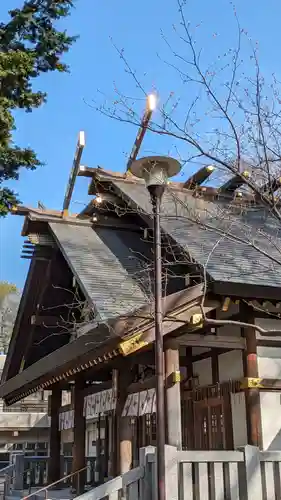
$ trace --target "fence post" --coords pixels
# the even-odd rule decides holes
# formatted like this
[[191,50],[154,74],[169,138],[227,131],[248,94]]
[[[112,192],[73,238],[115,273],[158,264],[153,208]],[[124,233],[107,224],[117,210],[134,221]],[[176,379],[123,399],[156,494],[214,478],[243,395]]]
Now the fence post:
[[12,462],[14,465],[14,470],[13,489],[16,490],[23,490],[24,486],[24,454],[22,453],[16,453],[12,455]]
[[[140,466],[144,467],[144,477],[140,480],[139,484],[139,488],[140,500],[156,500],[156,493],[154,490],[155,481],[153,475],[155,470],[156,462],[156,456],[155,447],[151,446],[140,448],[139,453],[139,462]],[[148,454],[154,455],[154,459],[155,459],[154,463],[148,463]]]
[[166,500],[178,500],[179,496],[179,471],[177,455],[178,451],[177,448],[166,444],[165,449],[165,469],[166,491]]
[[[245,464],[247,496],[248,500],[263,500],[262,491],[262,480],[260,458],[260,452],[259,448],[247,444],[244,448],[243,446]],[[244,486],[242,484],[242,492]]]

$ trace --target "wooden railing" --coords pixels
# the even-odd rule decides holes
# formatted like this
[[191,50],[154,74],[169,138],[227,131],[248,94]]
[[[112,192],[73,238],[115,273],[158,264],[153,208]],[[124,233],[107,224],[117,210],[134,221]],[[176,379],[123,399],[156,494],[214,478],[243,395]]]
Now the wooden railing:
[[116,500],[120,498],[128,500],[138,500],[140,499],[149,500],[149,498],[145,498],[142,494],[142,486],[141,482],[144,477],[144,467],[139,466],[122,475],[110,480],[103,484],[77,497],[77,500]]
[[[274,500],[281,499],[281,452],[267,452],[251,446],[246,446],[240,451],[177,451],[174,447],[166,446],[166,498],[170,500],[222,500],[227,499],[234,500]],[[151,486],[150,491],[151,499],[156,500],[155,463],[155,453],[148,453],[146,463],[152,466],[147,481]],[[148,500],[148,494],[146,498],[140,500]],[[146,466],[144,470],[149,470]]]

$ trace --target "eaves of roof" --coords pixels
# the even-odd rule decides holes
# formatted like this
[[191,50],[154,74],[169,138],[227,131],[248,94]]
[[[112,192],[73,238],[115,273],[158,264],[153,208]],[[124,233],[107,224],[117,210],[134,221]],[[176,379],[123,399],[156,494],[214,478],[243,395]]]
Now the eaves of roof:
[[[95,366],[99,368],[105,363],[122,354],[122,339],[126,342],[137,335],[138,349],[154,341],[154,335],[152,303],[135,311],[129,315],[123,315],[118,318],[112,319],[94,328],[89,324],[88,332],[85,332],[76,339],[25,369],[21,373],[10,379],[0,386],[0,398],[4,398],[9,405],[40,389],[47,389],[61,380],[71,379],[75,374],[86,370]],[[167,329],[167,333],[180,327],[182,322],[177,323],[176,319],[183,311],[199,307],[203,293],[203,285],[198,285],[189,289],[182,290],[163,299],[163,309],[164,315],[174,316],[174,320]],[[212,307],[217,307],[219,303],[212,303]]]

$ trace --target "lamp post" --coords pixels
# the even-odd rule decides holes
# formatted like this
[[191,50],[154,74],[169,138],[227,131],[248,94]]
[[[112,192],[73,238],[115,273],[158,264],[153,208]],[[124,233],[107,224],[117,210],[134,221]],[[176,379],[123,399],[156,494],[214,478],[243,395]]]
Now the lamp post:
[[180,170],[180,165],[178,161],[169,157],[153,156],[136,160],[130,167],[131,173],[137,177],[144,179],[148,190],[150,194],[153,211],[153,218],[154,236],[153,240],[154,256],[154,283],[155,305],[155,356],[156,378],[156,430],[157,452],[157,496],[158,500],[165,500],[165,433],[166,429],[165,422],[165,404],[164,371],[163,343],[162,326],[162,278],[161,239],[160,214],[161,200],[169,177],[176,175]]

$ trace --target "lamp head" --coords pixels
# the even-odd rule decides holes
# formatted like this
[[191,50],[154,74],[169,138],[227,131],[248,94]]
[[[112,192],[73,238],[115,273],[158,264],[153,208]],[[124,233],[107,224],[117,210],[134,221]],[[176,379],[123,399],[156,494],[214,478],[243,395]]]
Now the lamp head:
[[157,105],[157,99],[155,94],[149,94],[147,97],[147,109],[151,112],[155,110]]
[[137,177],[145,180],[146,186],[148,188],[159,186],[165,186],[167,183],[169,178],[179,173],[181,168],[181,166],[179,162],[173,158],[161,156],[151,156],[142,158],[133,162],[130,169],[132,174]]

